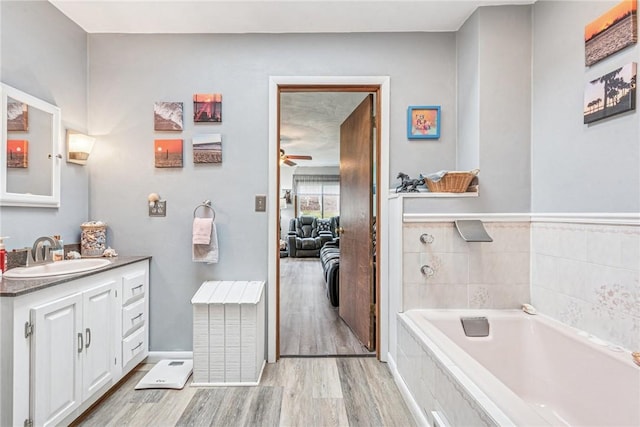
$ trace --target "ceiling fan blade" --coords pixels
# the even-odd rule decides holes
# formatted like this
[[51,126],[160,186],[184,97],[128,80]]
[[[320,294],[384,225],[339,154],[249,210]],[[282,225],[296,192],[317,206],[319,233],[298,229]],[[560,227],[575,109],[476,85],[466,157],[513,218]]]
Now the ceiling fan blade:
[[291,159],[309,160],[312,160],[312,156],[306,155],[287,155],[285,156]]
[[294,166],[298,164],[290,160],[286,159],[284,160],[284,164],[285,164],[289,166]]

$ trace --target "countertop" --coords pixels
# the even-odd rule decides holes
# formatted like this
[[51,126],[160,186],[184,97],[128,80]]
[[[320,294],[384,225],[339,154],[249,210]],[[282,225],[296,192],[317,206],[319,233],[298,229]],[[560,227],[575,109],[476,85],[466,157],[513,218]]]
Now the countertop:
[[140,261],[144,260],[151,259],[151,256],[119,256],[112,258],[106,258],[113,262],[104,267],[89,271],[77,273],[39,278],[9,279],[4,277],[0,278],[0,297],[15,297],[26,294],[81,278],[93,275]]

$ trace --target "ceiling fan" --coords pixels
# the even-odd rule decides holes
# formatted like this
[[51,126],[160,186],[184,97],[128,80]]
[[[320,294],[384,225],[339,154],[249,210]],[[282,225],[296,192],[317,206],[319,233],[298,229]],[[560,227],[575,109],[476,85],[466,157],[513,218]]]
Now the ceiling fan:
[[280,149],[280,163],[283,164],[283,163],[289,166],[294,166],[298,164],[294,162],[290,159],[303,160],[312,160],[312,156],[306,155],[287,155],[283,149]]

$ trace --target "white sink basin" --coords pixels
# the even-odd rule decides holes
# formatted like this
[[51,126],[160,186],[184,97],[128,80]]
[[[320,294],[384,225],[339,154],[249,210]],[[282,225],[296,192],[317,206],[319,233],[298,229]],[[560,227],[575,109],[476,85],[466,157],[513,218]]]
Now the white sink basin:
[[66,260],[37,265],[29,267],[19,267],[8,270],[3,274],[3,277],[12,279],[27,278],[34,278],[54,276],[88,271],[100,268],[108,265],[112,262],[104,258],[87,258],[83,259]]

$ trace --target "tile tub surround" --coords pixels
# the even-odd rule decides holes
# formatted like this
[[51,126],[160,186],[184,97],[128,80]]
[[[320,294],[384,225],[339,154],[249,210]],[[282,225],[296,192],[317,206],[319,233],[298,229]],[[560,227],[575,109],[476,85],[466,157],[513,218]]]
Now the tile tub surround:
[[[466,242],[461,238],[452,221],[442,222],[408,222],[404,221],[403,228],[403,309],[426,308],[515,308],[530,300],[529,290],[530,262],[530,223],[526,221],[484,222],[485,228],[494,241],[485,243]],[[428,265],[435,271],[432,277],[424,277],[420,271],[421,265]],[[433,236],[433,243],[422,243],[419,238],[423,233]]]
[[[412,310],[398,316],[399,348],[397,370],[416,405],[431,426],[431,410],[441,411],[452,425],[604,425],[640,425],[640,413],[636,405],[640,397],[640,372],[630,359],[628,352],[621,352],[594,342],[574,329],[544,315],[530,316],[518,310]],[[489,338],[468,338],[463,334],[459,316],[486,316],[491,326],[491,333]]]
[[640,350],[640,226],[557,222],[537,222],[532,222],[532,281],[531,285],[532,303],[539,311],[572,326],[586,331],[604,340],[634,351]]

